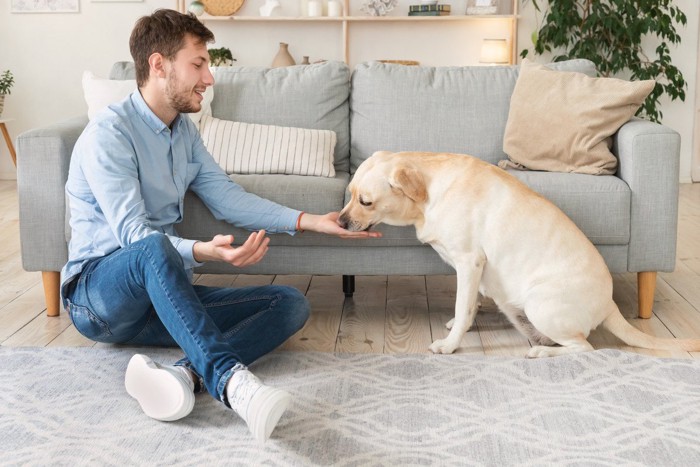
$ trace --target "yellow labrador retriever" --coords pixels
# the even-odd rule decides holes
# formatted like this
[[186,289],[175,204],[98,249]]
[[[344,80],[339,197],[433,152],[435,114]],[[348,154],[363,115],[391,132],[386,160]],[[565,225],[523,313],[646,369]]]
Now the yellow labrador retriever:
[[461,337],[472,325],[477,309],[478,292],[493,299],[499,308],[524,335],[536,344],[528,353],[528,357],[544,357],[593,350],[587,338],[591,330],[601,324],[628,345],[646,348],[700,351],[700,339],[661,339],[642,333],[627,322],[612,299],[612,278],[603,259],[594,246],[569,218],[553,204],[501,169],[471,156],[456,154],[382,151],[374,154],[359,167],[349,187],[352,197],[340,214],[339,222],[349,230],[363,231],[381,222],[392,225],[414,225],[419,240],[432,246],[457,272],[457,292],[454,319],[446,324],[451,330],[446,338],[434,342],[429,349],[435,353],[452,353],[458,347]]

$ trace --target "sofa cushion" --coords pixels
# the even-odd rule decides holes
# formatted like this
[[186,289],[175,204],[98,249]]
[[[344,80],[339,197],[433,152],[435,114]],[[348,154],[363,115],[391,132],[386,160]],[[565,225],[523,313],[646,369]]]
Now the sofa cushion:
[[508,172],[557,205],[584,233],[595,245],[622,245],[629,243],[630,233],[631,190],[623,180],[613,175],[597,176],[583,174],[510,170]]
[[[519,71],[518,66],[500,67],[473,66],[463,67],[418,67],[370,62],[357,65],[352,75],[351,116],[351,174],[367,158],[377,150],[450,152],[470,154],[495,164],[506,157],[503,151],[503,134],[508,115],[510,99]],[[557,70],[579,71],[592,76],[596,75],[594,64],[587,60],[572,60],[546,65]]]
[[592,78],[580,73],[555,71],[541,65],[525,60],[523,64],[511,98],[508,119],[505,129],[503,149],[510,159],[499,162],[499,166],[563,172],[572,172],[597,175],[616,173],[617,159],[610,151],[612,135],[633,116],[655,85],[655,80],[629,81],[612,78]]
[[89,120],[93,119],[96,114],[108,106],[121,101],[133,92],[137,88],[135,79],[115,80],[98,78],[90,71],[84,71],[82,78],[83,94],[88,107],[87,113]]
[[349,172],[349,151],[350,145],[348,96],[349,90],[350,71],[345,63],[330,61],[318,64],[275,68],[249,67],[221,67],[215,69],[215,95],[212,105],[212,116],[226,120],[282,126],[331,130],[337,134],[337,142],[335,150],[335,171]]
[[[349,180],[349,174],[345,172],[337,172],[335,178],[276,174],[270,175],[231,175],[232,179],[243,187],[246,191],[289,207],[311,213],[322,214],[342,209],[346,187]],[[216,220],[200,199],[194,194],[188,191],[185,198],[183,218],[183,223],[175,227],[178,234],[186,238],[201,240],[213,236],[213,233],[232,233],[236,238],[236,242],[245,240],[250,233],[246,230],[235,228],[223,221]],[[275,244],[290,244],[296,240],[287,234],[275,235]],[[315,235],[311,234],[311,244],[315,243]],[[309,244],[309,235],[305,233],[306,243]],[[318,235],[318,237],[331,237]]]
[[279,174],[335,177],[335,172],[333,163],[336,138],[335,132],[328,130],[307,129],[221,120],[210,116],[204,116],[201,120],[199,130],[205,146],[216,161],[228,174]]

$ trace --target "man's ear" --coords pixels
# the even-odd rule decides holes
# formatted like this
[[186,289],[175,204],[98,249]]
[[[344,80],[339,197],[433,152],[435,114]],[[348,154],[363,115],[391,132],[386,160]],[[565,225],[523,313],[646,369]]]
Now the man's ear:
[[389,178],[389,182],[392,188],[400,191],[406,196],[417,203],[424,203],[428,197],[425,181],[423,175],[413,167],[405,165],[399,165],[394,170]]
[[163,56],[159,53],[154,53],[149,56],[148,62],[150,69],[150,73],[160,78],[165,78],[166,75],[165,70],[165,60]]

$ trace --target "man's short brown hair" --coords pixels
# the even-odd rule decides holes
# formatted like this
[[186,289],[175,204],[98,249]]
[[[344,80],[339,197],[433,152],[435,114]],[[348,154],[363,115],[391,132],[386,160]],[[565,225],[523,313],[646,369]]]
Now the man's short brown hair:
[[152,15],[141,17],[136,23],[130,37],[130,51],[135,65],[137,85],[141,88],[148,80],[150,67],[147,59],[154,53],[159,53],[168,60],[173,60],[178,51],[184,47],[186,34],[192,35],[198,43],[205,44],[214,41],[214,34],[191,13],[183,14],[171,9],[158,9]]

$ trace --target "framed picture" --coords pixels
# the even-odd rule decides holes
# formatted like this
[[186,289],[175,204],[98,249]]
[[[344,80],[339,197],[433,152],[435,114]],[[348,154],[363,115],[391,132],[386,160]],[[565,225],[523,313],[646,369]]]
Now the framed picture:
[[10,0],[11,6],[10,13],[76,13],[80,11],[79,6],[80,5],[79,0]]

